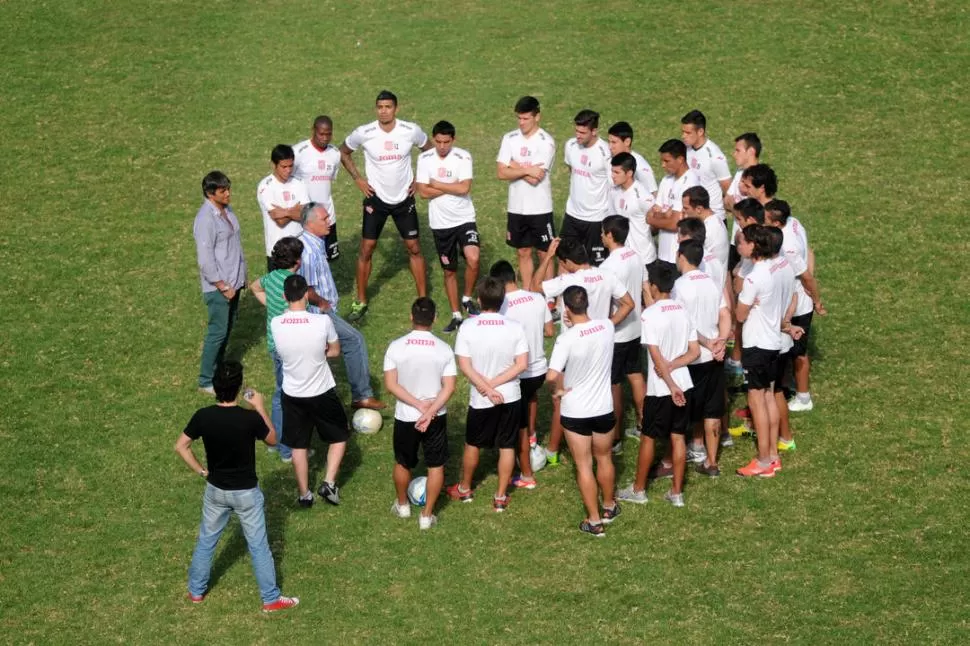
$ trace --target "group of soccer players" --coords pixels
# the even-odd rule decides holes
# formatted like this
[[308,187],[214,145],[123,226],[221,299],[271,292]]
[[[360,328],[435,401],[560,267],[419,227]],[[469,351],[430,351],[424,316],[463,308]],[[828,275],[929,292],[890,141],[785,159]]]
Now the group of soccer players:
[[[363,193],[362,236],[356,263],[356,297],[346,319],[358,322],[366,313],[373,251],[389,216],[406,247],[418,297],[411,307],[412,331],[388,345],[384,359],[385,387],[396,398],[394,436],[396,498],[391,511],[401,518],[412,514],[406,490],[421,447],[428,470],[426,501],[419,528],[431,528],[448,458],[446,407],[460,370],[471,385],[460,479],[445,490],[456,501],[471,502],[480,449],[498,449],[498,486],[491,505],[498,513],[508,508],[510,491],[537,487],[532,461],[537,441],[536,414],[543,384],[551,391],[552,420],[544,451],[548,464],[558,464],[563,437],[573,460],[586,515],[579,529],[597,537],[620,513],[619,501],[645,504],[648,480],[673,477],[665,499],[680,508],[688,458],[702,476],[719,476],[718,448],[729,444],[727,373],[745,375],[748,415],[757,439],[757,455],[736,473],[745,477],[774,477],[782,468],[780,453],[795,449],[787,412],[810,410],[808,340],[813,312],[825,313],[814,276],[815,259],[803,227],[777,193],[777,176],[760,158],[762,141],[752,132],[735,137],[733,178],[722,150],[707,137],[706,117],[696,109],[682,117],[681,136],[664,141],[657,151],[664,174],[658,185],[648,161],[632,149],[634,131],[627,121],[610,126],[607,141],[599,137],[599,115],[590,109],[578,112],[563,155],[570,172],[569,195],[557,237],[551,183],[557,143],[541,125],[540,101],[527,95],[513,106],[519,126],[503,137],[496,160],[497,179],[508,182],[506,243],[517,250],[517,267],[500,260],[479,280],[480,241],[472,195],[472,155],[455,145],[456,127],[445,120],[434,124],[430,139],[417,124],[397,119],[397,97],[385,90],[376,97],[377,120],[354,129],[339,148],[332,145],[333,122],[323,115],[314,121],[310,138],[294,147],[276,146],[272,158],[274,170],[258,187],[270,271],[279,242],[300,234],[309,208],[326,214],[325,255],[332,261],[340,256],[331,186],[341,163]],[[415,194],[428,202],[428,215],[450,308],[443,332],[457,332],[454,348],[431,332],[438,313],[427,293],[426,269],[420,246]],[[624,436],[640,440],[636,477],[630,485],[616,492],[612,457],[622,449]],[[305,313],[307,284],[297,275],[287,278],[286,298],[303,321]],[[318,369],[339,352],[333,329],[322,324]],[[628,382],[637,426],[624,432],[623,381]],[[542,342],[555,334],[554,321],[562,325],[548,362]],[[366,176],[360,173],[352,155],[363,148]],[[466,265],[461,295],[456,271],[462,258]],[[665,452],[655,465],[656,440],[664,440]],[[419,148],[416,174],[411,171],[411,148]],[[320,420],[336,416],[330,400]],[[328,462],[328,483],[334,485],[335,467]],[[307,494],[305,470],[300,481],[301,499]],[[789,403],[783,384],[795,391]],[[283,438],[288,434],[284,408]]]

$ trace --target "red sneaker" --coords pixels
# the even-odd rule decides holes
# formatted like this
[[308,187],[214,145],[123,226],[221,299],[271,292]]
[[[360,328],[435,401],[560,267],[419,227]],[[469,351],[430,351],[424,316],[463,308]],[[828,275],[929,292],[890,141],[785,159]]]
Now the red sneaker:
[[504,512],[508,508],[509,502],[509,497],[510,496],[506,495],[501,497],[497,496],[493,496],[493,508],[495,512]]
[[743,419],[751,419],[750,409],[747,407],[743,407],[733,411],[733,415],[738,418]]
[[[773,477],[778,472],[782,470],[782,466],[780,458],[771,462],[769,466],[764,473],[758,474],[760,478],[761,477]],[[770,474],[767,472],[770,471]]]
[[766,467],[762,467],[759,463],[757,459],[753,459],[745,466],[736,470],[737,475],[744,477],[752,477],[756,476],[765,477],[774,477],[774,470],[770,465]]
[[263,603],[263,613],[269,613],[292,608],[299,604],[299,599],[295,597],[288,597],[282,596],[272,603]]
[[473,501],[473,490],[464,491],[460,489],[460,483],[455,484],[446,488],[446,493],[454,500],[465,503]]

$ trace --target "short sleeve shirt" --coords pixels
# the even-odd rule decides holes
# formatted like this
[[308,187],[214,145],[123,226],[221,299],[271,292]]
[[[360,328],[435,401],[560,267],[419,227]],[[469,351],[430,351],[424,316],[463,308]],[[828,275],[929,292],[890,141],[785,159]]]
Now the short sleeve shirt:
[[567,141],[564,151],[565,162],[570,169],[570,188],[566,208],[566,213],[579,220],[591,222],[601,222],[609,213],[610,208],[611,170],[611,154],[607,143],[598,137],[589,147],[581,146],[574,137]]
[[[682,212],[683,208],[682,198],[684,191],[693,186],[701,185],[699,179],[692,170],[688,170],[679,178],[672,175],[666,175],[661,181],[657,195],[657,204],[664,210],[669,209],[675,212]],[[659,230],[658,235],[658,258],[665,261],[675,263],[678,247],[676,231]]]
[[255,441],[261,441],[267,437],[269,430],[261,416],[257,412],[234,406],[223,406],[214,405],[197,410],[184,430],[184,434],[193,440],[202,439],[205,449],[209,483],[222,490],[242,490],[256,488],[258,483],[255,465]]
[[[497,313],[482,313],[481,315],[467,319],[461,326],[455,344],[455,355],[470,358],[473,369],[487,379],[494,378],[512,367],[518,355],[528,355],[529,347],[524,331],[519,323]],[[520,380],[516,378],[498,386],[496,390],[501,393],[506,404],[518,401],[521,397]],[[470,388],[469,407],[477,409],[490,408],[494,406],[488,398],[479,393],[473,384]]]
[[609,319],[613,299],[620,299],[627,293],[627,289],[613,273],[604,271],[599,268],[585,268],[572,273],[562,274],[542,283],[543,294],[548,298],[557,298],[569,287],[575,285],[586,289],[589,301],[588,314],[591,319]]
[[[697,340],[696,330],[691,326],[688,312],[681,302],[665,299],[656,302],[644,310],[641,317],[642,329],[641,344],[657,347],[665,360],[671,362],[688,351],[689,342]],[[647,382],[647,395],[658,397],[669,396],[671,393],[665,381],[656,374],[652,357],[648,359]],[[672,376],[673,382],[684,392],[693,386],[689,371],[685,365],[673,371]]]
[[288,221],[282,228],[270,218],[269,211],[277,207],[284,208],[290,208],[298,204],[308,204],[309,200],[305,184],[293,176],[286,184],[281,182],[272,173],[261,181],[257,188],[257,198],[261,211],[263,220],[266,256],[271,256],[273,248],[277,241],[284,237],[298,237],[302,231],[301,223],[294,221]]
[[330,215],[330,221],[331,225],[335,223],[335,207],[332,196],[332,186],[338,173],[341,161],[339,149],[333,145],[329,145],[323,150],[318,149],[311,140],[307,139],[294,146],[295,157],[293,172],[294,177],[303,182],[306,186],[309,199],[324,206]]
[[382,202],[394,205],[403,202],[408,196],[408,191],[413,180],[413,173],[411,165],[411,147],[423,147],[428,141],[427,136],[418,124],[398,119],[390,132],[385,132],[376,120],[355,129],[345,140],[345,145],[351,150],[364,149],[366,179]]
[[620,343],[632,341],[640,338],[640,316],[642,311],[641,302],[641,297],[645,275],[645,265],[638,253],[633,249],[626,247],[620,247],[613,250],[604,262],[600,265],[600,269],[614,274],[634,301],[634,308],[630,313],[615,329],[615,342]]
[[655,199],[649,190],[637,180],[626,190],[621,186],[615,186],[611,189],[612,207],[612,212],[627,218],[630,223],[629,233],[625,245],[637,251],[644,263],[649,264],[657,260],[657,253],[651,229],[646,220],[648,211],[655,205]]
[[631,155],[634,157],[636,164],[636,170],[634,176],[636,181],[643,185],[651,194],[655,195],[658,188],[657,182],[652,168],[645,158],[636,151],[631,151]]
[[544,130],[540,128],[527,138],[518,128],[503,136],[497,158],[498,163],[508,165],[513,161],[523,168],[540,165],[547,171],[543,179],[534,187],[522,178],[509,182],[507,212],[522,215],[540,215],[554,212],[550,179],[554,161],[556,148],[554,139]]
[[[433,148],[419,155],[417,163],[416,182],[427,185],[432,178],[441,183],[456,183],[473,178],[473,167],[471,155],[464,149],[453,147],[445,158],[441,158]],[[457,195],[443,194],[428,201],[429,224],[431,229],[447,229],[475,221],[475,209],[470,195]]]
[[[383,367],[383,371],[397,370],[397,383],[414,397],[422,401],[435,399],[442,389],[442,378],[456,376],[457,372],[454,353],[449,345],[429,332],[416,330],[390,343],[385,354]],[[421,416],[420,411],[407,403],[397,400],[395,407],[395,419],[406,422],[416,422]],[[442,416],[447,412],[443,406],[437,414]]]
[[782,295],[772,280],[771,260],[760,260],[753,263],[749,273],[745,276],[742,289],[738,297],[738,302],[750,306],[749,314],[742,327],[742,347],[747,348],[759,348],[767,350],[781,350],[781,322],[784,311],[781,304]]
[[500,313],[510,319],[520,323],[526,336],[529,352],[529,363],[527,369],[519,376],[523,378],[543,376],[547,373],[547,362],[544,349],[544,332],[545,324],[552,321],[551,313],[544,298],[541,294],[520,289],[506,294]]
[[561,400],[561,415],[565,417],[588,418],[605,415],[613,411],[611,383],[611,370],[613,354],[614,334],[613,324],[606,318],[575,325],[565,330],[557,339],[550,360],[550,369],[564,374],[564,387],[566,391]]
[[[712,277],[700,270],[693,270],[684,274],[676,280],[671,295],[671,299],[681,302],[687,309],[691,324],[698,334],[710,339],[717,339],[720,308],[727,307],[723,293],[723,287],[716,284]],[[702,345],[700,349],[700,356],[692,363],[697,364],[713,361],[712,351]]]
[[283,365],[283,392],[289,396],[305,398],[320,395],[335,387],[335,381],[326,358],[327,343],[337,343],[338,337],[333,324],[328,315],[299,311],[288,311],[270,321],[277,353]]
[[687,147],[687,159],[688,165],[698,176],[702,185],[709,193],[711,210],[721,219],[725,219],[725,215],[722,192],[720,182],[731,179],[731,175],[726,158],[722,151],[713,141],[707,139],[704,145],[695,150],[691,147]]

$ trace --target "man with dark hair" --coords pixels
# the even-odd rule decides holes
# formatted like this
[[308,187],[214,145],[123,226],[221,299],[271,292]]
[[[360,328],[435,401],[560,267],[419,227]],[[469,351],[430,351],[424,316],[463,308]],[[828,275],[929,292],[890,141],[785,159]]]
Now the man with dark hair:
[[[434,125],[432,133],[434,148],[419,155],[415,183],[417,195],[428,200],[429,223],[444,274],[445,289],[452,313],[444,332],[454,332],[461,324],[463,307],[472,317],[480,312],[471,298],[479,272],[479,234],[477,229],[475,209],[470,194],[473,176],[472,157],[468,151],[454,146],[456,131],[454,126],[446,121],[440,121]],[[459,303],[457,273],[459,255],[464,256],[466,264],[463,296]]]
[[648,348],[647,395],[644,405],[644,425],[634,482],[617,494],[619,500],[642,504],[647,502],[646,488],[649,471],[654,457],[656,439],[670,439],[673,465],[673,488],[665,494],[665,499],[676,507],[684,507],[682,488],[686,463],[686,450],[685,437],[689,430],[689,392],[693,385],[687,366],[700,355],[696,332],[691,325],[688,312],[682,303],[669,299],[678,273],[676,267],[669,263],[659,261],[648,269],[648,276],[653,304],[646,308],[642,315],[642,342]]
[[[541,116],[539,101],[529,95],[518,100],[514,108],[518,121],[518,128],[503,135],[496,163],[498,179],[509,182],[507,208],[507,227],[506,244],[516,249],[519,271],[524,285],[531,285],[534,266],[533,253],[535,248],[540,264],[547,255],[549,245],[555,235],[550,175],[554,162],[556,146],[552,137],[540,125]],[[548,274],[544,279],[553,277],[551,265]]]
[[283,422],[288,443],[292,451],[292,461],[299,492],[298,504],[304,508],[312,507],[314,500],[309,488],[307,451],[315,428],[322,441],[330,443],[326,463],[326,474],[318,492],[329,504],[339,505],[339,491],[336,480],[349,436],[349,428],[346,415],[336,392],[336,383],[326,359],[340,355],[340,344],[331,319],[325,315],[307,311],[309,286],[303,276],[295,273],[284,280],[284,295],[288,304],[288,310],[270,322],[276,348],[283,365],[283,391],[282,400]]
[[238,311],[239,291],[245,287],[247,269],[242,247],[239,223],[231,207],[231,186],[229,178],[220,171],[212,171],[202,179],[202,188],[204,200],[194,220],[193,229],[203,300],[207,309],[208,323],[201,356],[198,383],[199,389],[211,395],[213,372],[217,364],[222,361]]
[[599,113],[584,108],[574,118],[574,137],[568,140],[564,149],[565,164],[570,168],[570,188],[560,238],[564,239],[575,238],[584,244],[592,265],[597,266],[607,257],[600,238],[600,224],[610,211],[611,165],[612,156],[608,145],[598,135]]
[[[550,361],[546,381],[554,391],[553,397],[560,399],[561,421],[577,472],[577,483],[588,515],[578,529],[596,537],[604,536],[603,523],[611,523],[621,512],[614,499],[615,472],[611,454],[612,436],[615,420],[610,385],[610,377],[614,340],[614,325],[607,319],[591,319],[588,315],[589,300],[585,288],[570,285],[563,293],[563,302],[568,314],[569,327],[557,338]],[[601,516],[598,496],[602,492],[603,511]],[[594,457],[597,467],[595,477],[593,470]]]
[[488,274],[505,284],[505,299],[498,313],[520,323],[526,336],[529,354],[527,368],[519,375],[521,396],[518,455],[521,474],[513,478],[512,484],[514,488],[535,489],[536,483],[530,462],[530,451],[537,442],[536,431],[538,392],[545,380],[547,364],[543,343],[544,337],[551,337],[554,333],[551,313],[542,294],[521,289],[517,285],[514,269],[509,262],[502,260],[492,265]]
[[719,281],[719,287],[723,289],[728,271],[729,251],[730,247],[727,230],[724,220],[716,215],[710,207],[708,191],[702,186],[695,186],[686,190],[683,195],[683,203],[685,218],[696,218],[702,221],[705,229],[703,245],[705,254],[703,261],[709,268],[714,262],[719,265],[717,272],[710,275]]
[[[426,296],[426,269],[419,242],[419,227],[414,198],[413,174],[410,154],[413,146],[424,152],[433,147],[424,131],[417,124],[396,118],[398,107],[397,96],[384,89],[378,95],[376,101],[377,120],[354,129],[340,147],[342,163],[363,194],[362,225],[360,252],[357,259],[356,278],[357,297],[351,306],[347,319],[352,322],[359,320],[367,311],[367,287],[372,268],[372,256],[388,217],[392,217],[408,253],[410,271],[414,279],[418,297]],[[364,150],[366,178],[361,175],[353,160],[353,152],[360,148]]]
[[333,132],[333,122],[329,116],[322,115],[315,118],[312,125],[310,138],[300,142],[294,146],[295,155],[293,171],[294,177],[305,184],[309,200],[321,204],[326,208],[330,218],[330,232],[326,239],[327,259],[332,262],[339,257],[339,250],[335,208],[332,196],[332,187],[339,170],[341,157],[339,149],[331,143]]
[[498,279],[486,275],[479,283],[478,298],[483,313],[464,323],[459,330],[455,345],[458,366],[470,383],[470,392],[461,480],[446,490],[450,497],[461,502],[470,502],[473,498],[473,479],[481,448],[498,448],[498,484],[493,500],[493,511],[504,512],[509,504],[508,488],[515,462],[515,450],[519,428],[521,390],[518,376],[528,367],[528,344],[522,325],[498,313],[505,299],[505,285]]
[[701,184],[709,194],[709,207],[722,222],[727,220],[723,202],[723,196],[731,181],[731,175],[725,156],[719,147],[707,137],[706,126],[706,117],[698,110],[692,110],[681,119],[681,128],[682,140],[687,148],[687,164],[697,174]]
[[741,194],[749,198],[753,198],[763,206],[773,199],[778,189],[778,181],[774,170],[766,164],[759,163],[744,169],[741,179],[740,188]]
[[611,193],[612,212],[625,217],[629,223],[629,236],[625,244],[637,252],[644,264],[650,264],[658,258],[651,229],[647,222],[647,215],[655,203],[654,197],[648,188],[634,178],[638,163],[631,153],[619,152],[611,159],[611,177],[613,185]]
[[644,157],[632,149],[634,133],[632,126],[627,121],[621,121],[614,124],[609,128],[607,141],[611,154],[615,157],[621,153],[628,153],[635,159],[635,173],[634,177],[655,199],[657,190],[657,183],[651,167]]
[[422,297],[414,302],[411,309],[412,332],[391,342],[384,357],[384,377],[387,390],[398,399],[395,408],[393,444],[396,461],[393,476],[397,497],[391,510],[398,518],[408,518],[411,514],[407,491],[412,469],[417,465],[419,445],[423,448],[427,471],[426,502],[419,519],[419,529],[430,529],[437,521],[434,508],[444,482],[444,468],[449,456],[447,434],[446,403],[455,390],[457,374],[454,353],[449,345],[430,332],[435,319],[435,304],[430,298]]
[[686,159],[686,146],[681,140],[671,139],[664,142],[659,148],[661,164],[666,173],[659,186],[657,196],[657,202],[648,214],[648,224],[658,231],[657,253],[660,260],[672,263],[676,260],[677,241],[677,223],[683,216],[683,193],[692,186],[700,185],[700,181],[696,173],[688,167]]
[[295,154],[291,146],[279,143],[271,152],[272,173],[259,182],[257,189],[257,199],[263,218],[265,245],[267,261],[267,271],[273,271],[271,256],[276,241],[287,236],[298,236],[302,230],[300,222],[300,214],[302,206],[309,202],[306,185],[300,180],[293,176]]
[[[761,140],[755,132],[745,132],[734,139],[734,148],[732,154],[737,169],[730,185],[725,194],[724,201],[726,210],[733,210],[735,203],[743,199],[740,189],[741,178],[745,169],[758,164],[762,148]],[[732,245],[736,235],[736,230],[732,230]]]
[[[260,440],[271,446],[276,443],[276,432],[264,409],[262,396],[254,391],[247,392],[246,398],[255,410],[246,410],[237,406],[236,401],[243,382],[243,366],[236,361],[227,361],[216,368],[212,378],[217,404],[197,410],[175,444],[175,450],[187,465],[206,481],[203,503],[202,521],[188,574],[188,598],[194,604],[202,603],[207,593],[212,562],[218,542],[233,512],[238,516],[251,555],[253,571],[260,590],[264,613],[295,607],[300,599],[283,597],[276,582],[275,565],[267,538],[263,495],[258,485],[255,463],[254,441]],[[199,463],[191,448],[193,441],[200,438],[204,443],[207,468]]]

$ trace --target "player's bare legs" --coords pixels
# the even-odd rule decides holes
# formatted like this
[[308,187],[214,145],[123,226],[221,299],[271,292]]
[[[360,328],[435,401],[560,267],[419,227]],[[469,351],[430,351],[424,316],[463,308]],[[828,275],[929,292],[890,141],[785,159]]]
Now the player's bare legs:
[[341,463],[346,450],[347,442],[331,443],[327,454],[325,481],[335,485]]
[[645,491],[647,483],[649,470],[654,459],[655,447],[655,443],[654,438],[643,435],[641,439],[638,456],[636,472],[633,489],[636,491]]
[[765,463],[769,460],[770,424],[768,405],[769,397],[773,402],[773,396],[770,389],[755,389],[749,388],[747,395],[747,401],[757,439],[758,455],[759,460]]
[[[464,279],[464,291],[463,295],[470,298],[474,295],[480,269],[480,247],[472,245],[468,245],[463,248],[463,253],[466,263]],[[453,311],[457,311],[453,307]]]
[[309,492],[308,481],[308,454],[307,449],[300,449],[294,448],[292,451],[292,463],[300,497],[304,496]]
[[405,246],[409,256],[409,267],[415,282],[418,297],[423,297],[427,295],[426,286],[426,264],[420,248],[420,244],[418,239],[410,239],[404,241]]
[[426,500],[425,506],[421,513],[424,517],[433,515],[435,505],[444,484],[444,466],[440,467],[432,467],[427,469]]
[[511,448],[505,449],[506,448],[499,449],[498,470],[498,484],[495,496],[501,498],[507,494],[507,489],[511,479],[515,463],[515,450]]
[[[559,398],[553,397],[553,410],[550,425],[550,434],[546,450],[550,453],[558,453],[563,435],[563,430],[560,419],[560,402]],[[561,381],[558,389],[562,389]]]
[[521,476],[526,480],[530,480],[534,479],[534,474],[531,466],[530,445],[529,437],[530,433],[528,428],[521,428],[519,432],[519,438],[518,457]]
[[[531,283],[534,271],[534,265],[531,247],[517,248],[518,268],[522,280],[522,284],[528,288]],[[541,257],[541,252],[539,252]]]
[[575,464],[577,483],[589,520],[594,523],[600,523],[599,508],[596,479],[593,472],[592,442],[590,437],[566,430],[566,439]]
[[777,408],[779,412],[779,437],[788,443],[793,439],[789,421],[790,419],[786,400],[783,391],[776,389],[774,396]]
[[717,466],[717,454],[719,447],[720,433],[721,423],[719,419],[704,419],[703,424],[707,457],[706,464],[709,466]]
[[615,469],[612,456],[612,436],[608,433],[594,433],[592,437],[592,449],[596,464],[596,478],[602,497],[603,508],[612,508],[615,504],[614,496],[615,484]]
[[480,451],[478,447],[472,446],[466,443],[464,446],[464,450],[462,462],[462,478],[460,482],[460,489],[464,491],[471,491],[474,472],[477,467],[479,460],[479,455]]
[[808,355],[794,357],[793,362],[793,371],[796,393],[810,393],[810,359]]
[[[443,279],[446,295],[452,312],[460,312],[460,305],[458,295],[458,289],[457,272],[445,269],[443,272]],[[467,269],[466,271],[466,280],[467,278]]]
[[686,464],[686,441],[683,435],[671,433],[670,438],[670,443],[672,452],[673,472],[673,478],[672,493],[677,494],[682,493]]
[[[393,477],[397,498],[397,503],[402,506],[408,504],[407,495],[407,488],[411,478],[411,471],[399,464],[395,464],[393,472]],[[430,476],[430,468],[429,473]]]
[[372,268],[372,257],[377,244],[377,240],[361,239],[359,254],[357,260],[356,273],[357,301],[364,304],[367,304],[367,288]]

